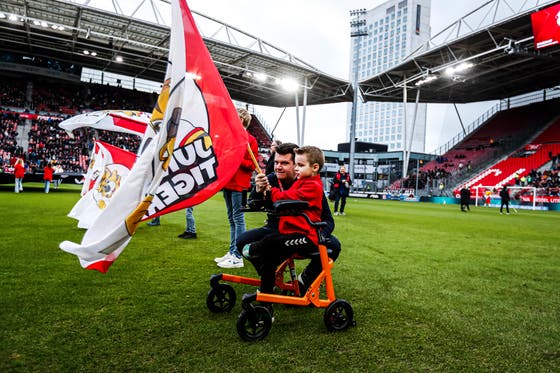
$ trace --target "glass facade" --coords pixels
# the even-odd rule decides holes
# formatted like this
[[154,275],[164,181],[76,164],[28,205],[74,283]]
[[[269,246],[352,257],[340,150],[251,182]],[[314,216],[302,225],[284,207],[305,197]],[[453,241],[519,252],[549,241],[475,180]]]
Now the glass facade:
[[[429,39],[430,35],[429,21],[431,0],[391,0],[366,12],[365,16],[367,36],[352,37],[350,60],[350,79],[353,79],[356,69],[358,69],[358,81],[362,81],[398,64],[409,54],[422,43]],[[405,149],[405,111],[403,103],[387,103],[373,102],[363,103],[359,99],[356,114],[356,138],[360,141],[387,144],[389,151],[398,151]],[[426,104],[420,104],[417,111],[416,120],[411,144],[410,142],[413,124],[414,104],[407,104],[406,109],[406,147],[417,152],[425,152],[426,112]],[[348,108],[347,121],[347,139],[350,140],[351,103]],[[409,89],[408,95],[416,95],[416,91]]]

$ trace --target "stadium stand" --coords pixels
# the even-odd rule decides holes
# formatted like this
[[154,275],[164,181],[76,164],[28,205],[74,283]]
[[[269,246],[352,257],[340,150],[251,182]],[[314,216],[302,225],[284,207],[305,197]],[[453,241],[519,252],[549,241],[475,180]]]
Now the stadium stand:
[[[542,132],[545,127],[550,124],[558,112],[557,107],[560,101],[555,99],[501,111],[492,116],[483,124],[471,132],[460,142],[445,153],[437,157],[420,168],[418,174],[418,188],[425,194],[432,194],[438,187],[439,183],[444,183],[446,195],[453,189],[453,196],[468,179],[481,178],[474,181],[472,185],[479,185],[478,181],[485,177],[489,177],[493,171],[489,171],[489,167],[502,160],[510,154],[526,145],[542,143],[546,141],[537,140],[536,136],[542,136],[545,140],[557,135],[555,126],[550,126],[548,131]],[[413,171],[407,178],[399,180],[391,185],[389,189],[414,188],[416,183],[416,175]],[[524,172],[528,172],[538,164],[544,154],[555,149],[546,147],[534,157],[527,158],[524,162],[535,161],[535,163],[527,163]],[[521,168],[520,163],[512,161],[507,168],[507,172],[511,171],[510,166]],[[484,185],[495,185],[486,183],[494,179],[483,180]]]
[[[525,144],[506,158],[493,165],[461,185],[471,189],[478,185],[491,186],[499,188],[505,185],[509,185],[526,186],[531,184],[526,181],[528,176],[536,181],[539,170],[549,164],[552,171],[556,171],[558,154],[560,154],[560,119],[556,118],[555,120],[549,122],[545,129],[533,136],[533,140]],[[550,178],[554,180],[554,173],[547,172],[545,179]],[[551,184],[539,185],[539,187],[555,187],[555,183]],[[542,170],[540,176],[540,182],[542,182]],[[454,194],[461,188],[457,187]]]
[[[70,138],[67,133],[58,127],[59,122],[73,115],[84,112],[108,109],[123,109],[151,111],[157,95],[110,86],[86,83],[69,83],[36,77],[24,76],[15,77],[2,77],[5,84],[0,89],[0,172],[11,173],[17,156],[23,158],[27,167],[27,174],[40,175],[46,162],[53,161],[66,173],[82,174],[87,168],[94,139],[98,139],[132,152],[136,152],[141,140],[138,136],[84,128],[74,131],[74,138]],[[259,145],[258,162],[264,167],[272,139],[254,114],[249,130],[255,137]]]

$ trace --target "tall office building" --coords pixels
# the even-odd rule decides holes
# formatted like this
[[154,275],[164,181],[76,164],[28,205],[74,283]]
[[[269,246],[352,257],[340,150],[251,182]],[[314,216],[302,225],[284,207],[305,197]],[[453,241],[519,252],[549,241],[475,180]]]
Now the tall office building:
[[[360,29],[368,34],[351,38],[350,71],[350,81],[354,80],[356,68],[358,72],[358,82],[388,69],[398,64],[421,44],[429,39],[430,33],[430,10],[431,0],[389,0],[383,4],[367,11],[359,18],[366,21]],[[379,143],[388,145],[388,151],[399,151],[405,148],[405,140],[404,123],[405,116],[403,103],[390,103],[372,102],[364,103],[358,99],[356,114],[356,138],[360,141]],[[426,122],[426,103],[418,106],[411,151],[420,152],[425,152]],[[409,147],[412,128],[414,109],[414,104],[406,104],[407,133],[407,148]],[[351,115],[352,105],[349,105],[347,120],[347,138],[350,139]],[[413,99],[416,94],[415,90],[408,93]]]

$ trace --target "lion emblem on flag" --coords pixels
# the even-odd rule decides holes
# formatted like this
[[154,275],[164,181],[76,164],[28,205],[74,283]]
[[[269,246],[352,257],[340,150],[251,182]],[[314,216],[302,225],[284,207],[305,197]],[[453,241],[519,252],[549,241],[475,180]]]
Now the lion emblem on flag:
[[106,167],[101,178],[97,187],[96,188],[96,192],[94,196],[97,205],[100,209],[104,209],[107,205],[108,202],[120,186],[123,179],[123,176],[121,172],[119,172],[118,165],[110,165],[114,167]]

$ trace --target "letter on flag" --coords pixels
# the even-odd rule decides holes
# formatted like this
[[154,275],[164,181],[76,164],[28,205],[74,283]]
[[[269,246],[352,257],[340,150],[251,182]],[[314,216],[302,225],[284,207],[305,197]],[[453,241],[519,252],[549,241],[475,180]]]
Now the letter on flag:
[[113,196],[126,179],[136,160],[136,154],[100,141],[95,141],[94,150],[84,182],[82,190],[82,197],[76,204],[70,212],[68,216],[78,220],[78,228],[89,228],[102,211],[107,207]]
[[128,243],[135,232],[140,222],[149,218],[201,203],[222,189],[236,171],[247,149],[247,135],[241,124],[230,97],[196,27],[185,0],[172,0],[172,19],[169,62],[165,81],[157,103],[152,113],[150,125],[140,149],[140,155],[125,181],[112,198],[110,205],[102,212],[86,232],[80,244],[65,241],[60,244],[61,249],[78,256],[82,267],[106,272]]

